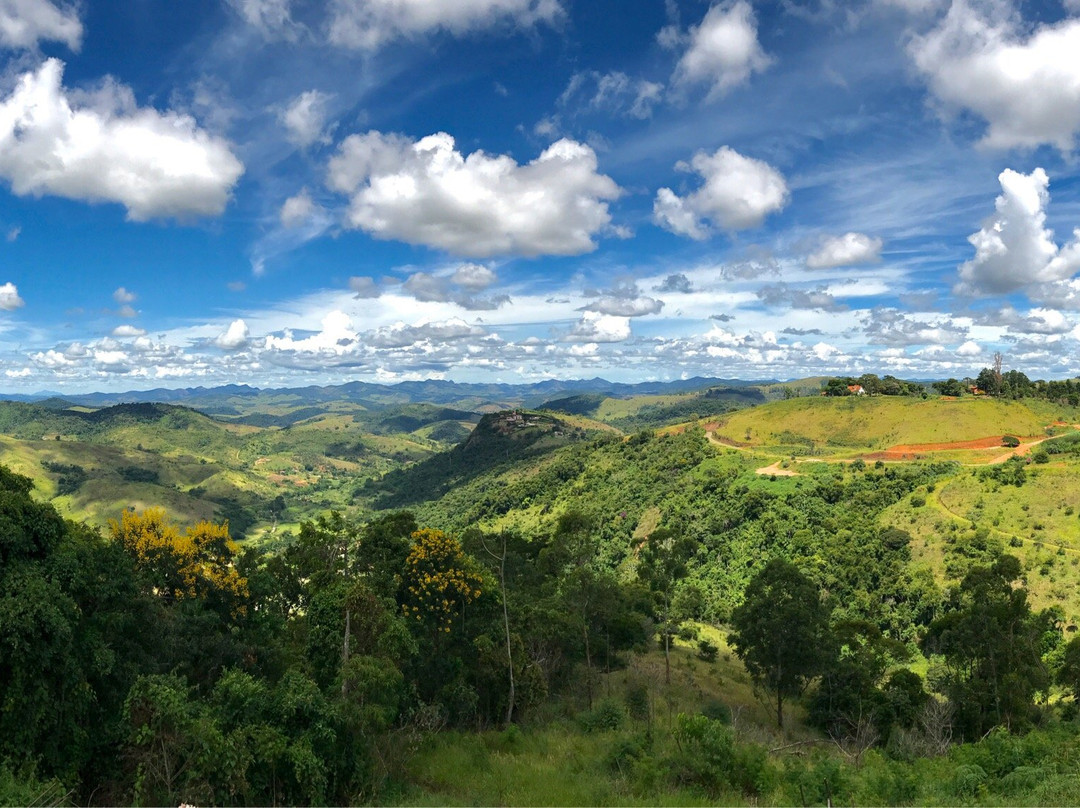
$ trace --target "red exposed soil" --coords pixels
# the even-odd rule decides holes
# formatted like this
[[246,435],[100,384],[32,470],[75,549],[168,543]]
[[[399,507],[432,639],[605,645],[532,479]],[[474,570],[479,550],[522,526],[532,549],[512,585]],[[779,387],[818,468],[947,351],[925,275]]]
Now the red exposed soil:
[[923,444],[896,445],[886,450],[861,456],[866,460],[898,461],[928,459],[933,456],[928,453],[953,450],[979,450],[1004,449],[1005,453],[988,461],[992,463],[1000,463],[1014,454],[1022,454],[1033,446],[1044,441],[1046,437],[1032,436],[1020,438],[1021,445],[1013,450],[1002,445],[1002,437],[992,436],[974,440]]
[[[1002,436],[992,436],[974,440],[943,443],[936,443],[901,445],[896,445],[889,448],[886,452],[893,453],[914,453],[919,452],[976,449],[986,449],[1002,447]],[[1038,440],[1039,437],[1020,438],[1022,443]]]
[[928,459],[928,455],[911,452],[903,452],[887,450],[860,455],[861,458],[866,461],[875,461],[879,460],[886,461],[899,461]]

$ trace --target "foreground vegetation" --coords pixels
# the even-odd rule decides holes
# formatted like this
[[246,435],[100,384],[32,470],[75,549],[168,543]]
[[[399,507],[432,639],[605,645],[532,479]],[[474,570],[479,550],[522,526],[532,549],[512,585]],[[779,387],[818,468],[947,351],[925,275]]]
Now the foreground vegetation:
[[[1072,493],[1080,477],[1079,417],[1058,400],[925,399],[910,393],[890,398],[794,397],[761,407],[654,431],[629,420],[686,415],[687,393],[616,404],[565,399],[551,410],[452,415],[472,430],[456,447],[430,433],[445,411],[322,412],[289,424],[220,423],[184,409],[101,411],[90,419],[65,410],[10,415],[4,457],[42,480],[37,494],[27,478],[0,468],[0,804],[299,804],[1076,804],[1077,690],[1080,686],[1079,518]],[[390,458],[378,477],[340,468],[341,511],[313,516],[269,474],[269,440],[328,448],[400,439],[404,428],[425,451],[405,466]],[[891,432],[910,442],[942,423],[953,423],[950,441],[1039,436],[968,467],[936,448],[914,463],[862,459],[852,444],[875,450]],[[223,476],[270,507],[242,546],[219,504],[190,512],[149,496],[201,472],[193,487]],[[126,493],[101,527],[65,520],[53,506],[113,477]],[[835,417],[852,431],[831,451],[837,462],[796,462],[788,448]],[[155,461],[110,467],[107,453]],[[174,446],[162,419],[185,424]],[[54,422],[69,431],[36,434]]]

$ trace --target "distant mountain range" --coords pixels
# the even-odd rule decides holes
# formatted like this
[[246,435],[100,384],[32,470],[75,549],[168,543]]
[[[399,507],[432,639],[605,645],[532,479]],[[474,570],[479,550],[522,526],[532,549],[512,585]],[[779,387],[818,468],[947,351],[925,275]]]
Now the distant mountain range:
[[175,403],[218,414],[241,414],[257,402],[273,402],[295,406],[340,401],[383,407],[396,404],[421,403],[451,405],[470,410],[497,409],[519,406],[533,407],[553,398],[589,394],[623,397],[693,392],[715,387],[743,388],[778,383],[774,380],[749,381],[717,378],[695,377],[689,379],[666,382],[618,383],[599,378],[584,380],[550,380],[528,384],[494,384],[462,383],[440,380],[402,382],[394,385],[353,382],[340,385],[269,389],[261,389],[244,384],[174,389],[161,388],[115,393],[94,393],[71,395],[49,391],[32,394],[10,394],[0,396],[4,400],[41,403],[56,409],[78,406],[97,408],[129,403]]

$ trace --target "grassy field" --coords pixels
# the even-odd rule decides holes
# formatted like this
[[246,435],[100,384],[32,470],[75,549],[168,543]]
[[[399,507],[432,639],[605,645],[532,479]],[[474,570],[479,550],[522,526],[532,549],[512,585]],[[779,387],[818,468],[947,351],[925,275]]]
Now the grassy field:
[[1036,608],[1061,606],[1069,624],[1080,625],[1080,495],[1080,462],[1069,460],[1028,467],[1023,486],[1004,485],[974,469],[967,469],[936,486],[933,491],[922,491],[889,508],[882,516],[882,525],[901,528],[912,535],[913,564],[928,566],[942,583],[957,579],[969,564],[988,558],[992,552],[1003,551],[1020,557],[1032,603]]
[[[712,626],[699,626],[700,636],[721,648],[714,663],[697,658],[694,643],[677,640],[671,654],[671,684],[664,684],[664,656],[656,648],[629,657],[625,668],[597,675],[593,706],[617,713],[619,726],[614,729],[590,729],[588,708],[582,696],[553,701],[520,728],[482,733],[444,733],[423,746],[409,765],[410,780],[419,786],[396,801],[404,805],[600,805],[715,805],[728,803],[669,783],[631,781],[611,762],[613,752],[627,737],[654,738],[653,754],[675,751],[671,732],[679,713],[723,716],[741,739],[773,747],[802,742],[821,743],[823,736],[803,723],[804,716],[797,705],[788,712],[785,732],[776,731],[772,710],[755,697],[747,672],[726,643],[726,635]],[[744,799],[732,793],[729,804],[746,804]]]
[[802,454],[851,455],[885,450],[896,445],[948,443],[1009,434],[1020,436],[1044,436],[1047,427],[1059,420],[1075,424],[1080,418],[1080,411],[1038,401],[1003,401],[969,397],[960,399],[876,397],[827,398],[818,396],[792,399],[732,413],[719,421],[715,433],[718,438],[736,445]]

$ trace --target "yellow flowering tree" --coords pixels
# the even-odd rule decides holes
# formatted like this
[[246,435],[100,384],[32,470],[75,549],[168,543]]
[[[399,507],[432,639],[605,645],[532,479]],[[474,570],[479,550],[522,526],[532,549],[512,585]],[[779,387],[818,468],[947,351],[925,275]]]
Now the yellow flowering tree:
[[188,527],[182,532],[176,524],[168,520],[163,508],[149,508],[141,513],[126,509],[119,520],[109,520],[111,536],[134,558],[137,569],[146,577],[150,589],[157,595],[169,601],[190,598],[205,598],[211,595],[222,595],[232,599],[242,599],[248,595],[247,581],[231,565],[239,547],[229,538],[228,525],[202,521]]
[[426,625],[431,629],[436,646],[439,634],[449,634],[455,618],[466,605],[476,600],[482,592],[483,578],[472,559],[465,554],[459,541],[439,530],[423,529],[411,534],[412,544],[406,560],[403,578],[403,610],[406,616]]

